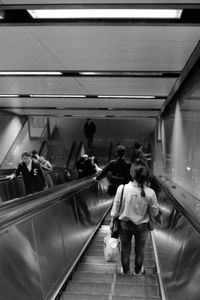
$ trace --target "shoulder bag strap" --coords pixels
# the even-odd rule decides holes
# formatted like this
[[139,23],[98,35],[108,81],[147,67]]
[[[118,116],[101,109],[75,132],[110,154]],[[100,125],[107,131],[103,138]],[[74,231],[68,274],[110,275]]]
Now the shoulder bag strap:
[[123,196],[124,190],[125,185],[123,185],[122,191],[121,195],[119,208],[118,215],[119,215],[121,209]]

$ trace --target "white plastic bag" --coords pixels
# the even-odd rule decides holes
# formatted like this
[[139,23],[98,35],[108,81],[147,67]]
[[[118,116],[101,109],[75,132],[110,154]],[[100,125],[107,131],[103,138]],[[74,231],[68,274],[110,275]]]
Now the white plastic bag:
[[111,234],[110,231],[104,239],[104,257],[106,262],[117,262],[119,261],[120,251],[120,243],[119,239],[113,238],[112,239]]

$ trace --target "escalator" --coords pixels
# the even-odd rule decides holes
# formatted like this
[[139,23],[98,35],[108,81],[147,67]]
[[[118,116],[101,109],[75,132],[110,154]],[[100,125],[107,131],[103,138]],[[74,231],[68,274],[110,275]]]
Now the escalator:
[[[117,300],[121,299],[144,300],[161,300],[159,283],[155,261],[151,235],[150,235],[146,246],[145,253],[144,268],[145,266],[146,275],[124,275],[120,274],[121,263],[106,263],[104,259],[103,244],[103,240],[109,230],[109,225],[110,221],[108,215],[102,224],[88,248],[82,257],[81,260],[73,274],[72,278],[68,284],[66,290],[62,293],[61,300],[87,300],[91,299],[100,300]],[[131,255],[131,267],[134,268],[134,252]],[[132,248],[133,250],[134,244]]]
[[[146,249],[144,266],[146,270],[146,275],[123,275],[119,274],[120,264],[105,263],[103,253],[103,239],[109,229],[110,217],[109,210],[113,201],[104,192],[100,193],[98,184],[91,179],[87,178],[78,181],[60,185],[46,191],[3,203],[0,208],[0,283],[1,299],[11,300],[15,299],[26,300],[53,300],[58,299],[65,300],[78,299],[87,300],[91,299],[98,300],[154,300],[189,300],[199,300],[200,290],[199,280],[200,252],[200,223],[172,197],[158,181],[154,180],[152,186],[156,192],[161,208],[164,213],[163,217],[164,221],[162,226],[156,228],[149,238]],[[134,259],[132,255],[132,269]]]

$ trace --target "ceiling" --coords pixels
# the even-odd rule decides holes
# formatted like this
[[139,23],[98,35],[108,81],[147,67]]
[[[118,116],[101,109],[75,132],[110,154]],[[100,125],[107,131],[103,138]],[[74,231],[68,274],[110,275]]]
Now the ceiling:
[[[151,21],[132,22],[128,21],[123,22],[114,20],[110,22],[87,21],[53,22],[48,20],[42,23],[10,20],[0,24],[0,71],[60,71],[64,72],[62,76],[0,76],[0,94],[9,96],[0,98],[0,108],[20,115],[82,117],[89,116],[93,118],[104,118],[105,116],[117,118],[157,118],[161,110],[170,100],[181,81],[194,61],[193,56],[200,39],[200,22],[183,22],[161,21],[157,22]],[[97,7],[101,5],[113,7],[120,5],[130,7],[160,8],[173,7],[192,9],[200,9],[200,1],[176,1],[175,5],[173,1],[145,0],[137,1],[131,0],[127,1],[119,0],[76,0],[70,1],[62,0],[58,1],[44,0],[0,0],[0,9],[13,9],[17,15],[19,10],[23,10],[34,7],[42,7],[48,4],[48,9],[53,5],[60,8],[67,8],[67,5],[85,7],[90,4]],[[30,98],[30,94],[39,95],[60,95],[60,97]],[[84,76],[79,72],[99,72],[99,76],[90,75]],[[73,95],[86,95],[86,98],[74,98]],[[152,99],[139,98],[141,96],[156,96]],[[119,97],[105,98],[97,98],[105,95]],[[71,97],[62,98],[62,95],[71,95]],[[132,95],[136,96],[133,98],[125,98]],[[14,97],[15,93],[21,97]]]

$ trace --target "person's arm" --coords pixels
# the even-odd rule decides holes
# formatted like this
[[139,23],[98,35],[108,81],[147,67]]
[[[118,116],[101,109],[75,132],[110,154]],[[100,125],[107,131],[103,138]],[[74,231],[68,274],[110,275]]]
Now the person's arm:
[[48,171],[52,171],[52,166],[50,162],[46,160],[45,165]]
[[118,218],[119,212],[119,208],[121,200],[122,192],[124,187],[125,186],[121,185],[117,188],[117,190],[114,200],[113,205],[111,211],[111,216],[110,229],[112,229],[113,223],[116,218],[117,216]]
[[159,211],[159,204],[158,204],[156,195],[154,191],[152,189],[152,195],[150,199],[148,210],[150,215],[154,217],[158,215]]
[[11,180],[12,180],[18,176],[20,175],[21,171],[21,164],[19,164],[17,168],[13,174],[6,176],[8,178]]
[[110,165],[112,164],[108,163],[102,170],[94,179],[99,180],[103,179],[107,174],[110,170]]
[[44,188],[47,188],[48,187],[44,174],[42,170],[42,168],[38,162],[37,164],[38,174],[40,177],[43,183]]

